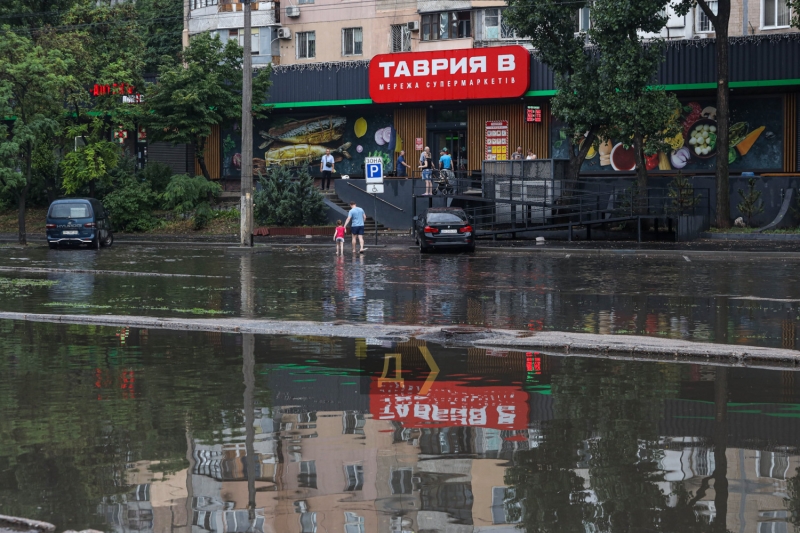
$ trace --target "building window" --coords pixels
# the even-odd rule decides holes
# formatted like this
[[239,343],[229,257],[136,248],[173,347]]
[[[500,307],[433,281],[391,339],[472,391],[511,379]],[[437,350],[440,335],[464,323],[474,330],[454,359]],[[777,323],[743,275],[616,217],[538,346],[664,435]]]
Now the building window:
[[576,32],[586,32],[591,28],[590,8],[586,7],[577,10],[576,23]]
[[520,502],[516,501],[516,494],[515,489],[508,487],[492,487],[492,504],[491,508],[493,524],[508,524],[520,522],[522,515],[522,506]]
[[411,51],[411,35],[407,24],[391,25],[391,39],[390,48],[391,52],[406,52]]
[[300,514],[301,533],[316,533],[317,529],[316,514],[315,512],[304,512]]
[[[699,5],[696,7],[697,13],[697,32],[704,33],[713,32],[714,30],[713,25],[710,20],[702,10]],[[713,14],[717,15],[717,0],[706,0],[709,7]]]
[[413,486],[412,478],[413,472],[412,468],[399,468],[391,471],[390,486],[393,494],[412,494]]
[[[251,53],[254,55],[258,55],[260,50],[259,37],[260,33],[258,28],[253,28],[251,31]],[[244,46],[244,29],[233,29],[228,31],[228,40],[235,40],[240,46]]]
[[362,28],[344,28],[342,31],[342,56],[362,55],[363,51],[363,35]]
[[297,32],[297,42],[296,47],[297,59],[306,59],[315,58],[316,54],[316,51],[315,31],[309,32]]
[[790,9],[786,0],[763,0],[763,9],[762,28],[772,28],[789,27],[790,21]]
[[477,16],[476,27],[476,33],[481,40],[518,39],[516,32],[503,22],[503,9],[495,8],[489,8],[481,11]]
[[298,477],[298,484],[300,487],[317,489],[317,475],[315,461],[300,461],[300,473]]
[[298,0],[298,4],[314,4],[314,0]]
[[344,490],[346,492],[360,491],[363,487],[364,477],[362,465],[345,465],[345,474],[346,486]]
[[429,13],[422,16],[422,41],[440,40],[462,38],[468,38],[472,36],[471,29],[471,12],[467,11],[462,11],[458,12]]
[[344,512],[345,518],[345,533],[365,533],[364,518],[355,513],[351,512]]
[[218,0],[192,0],[191,5],[193,9],[197,9],[205,7],[218,5]]
[[364,435],[365,417],[356,411],[344,411],[342,420],[343,424],[343,434],[353,434]]

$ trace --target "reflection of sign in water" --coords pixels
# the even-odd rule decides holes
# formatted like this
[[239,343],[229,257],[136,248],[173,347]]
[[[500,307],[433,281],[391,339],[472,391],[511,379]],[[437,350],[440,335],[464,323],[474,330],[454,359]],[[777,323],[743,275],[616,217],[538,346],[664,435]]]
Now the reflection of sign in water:
[[418,394],[426,383],[418,381],[410,381],[378,384],[378,379],[373,378],[370,390],[370,411],[375,419],[401,422],[407,428],[468,426],[512,430],[526,429],[528,424],[528,394],[515,387],[509,386],[485,387],[471,387],[452,382],[435,382],[426,395]]
[[485,126],[485,160],[508,160],[508,121],[502,121],[486,121]]

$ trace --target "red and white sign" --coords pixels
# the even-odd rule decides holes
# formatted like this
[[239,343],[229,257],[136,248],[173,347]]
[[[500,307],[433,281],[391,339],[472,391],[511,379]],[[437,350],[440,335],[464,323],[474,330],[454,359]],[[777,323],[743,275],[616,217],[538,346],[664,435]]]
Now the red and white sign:
[[486,121],[485,126],[485,160],[508,160],[508,121],[503,120],[501,121]]
[[522,430],[528,428],[528,394],[518,388],[509,386],[487,387],[473,387],[451,382],[435,382],[424,396],[418,394],[426,382],[383,383],[379,388],[377,379],[373,379],[370,389],[370,411],[375,419],[401,422],[405,428],[446,427],[468,426],[512,430]]
[[522,46],[504,46],[500,47],[376,55],[370,62],[369,69],[370,96],[375,103],[384,103],[505,98],[521,97],[528,90],[530,74],[530,53]]
[[424,143],[423,138],[415,138],[415,150],[420,151],[424,149]]

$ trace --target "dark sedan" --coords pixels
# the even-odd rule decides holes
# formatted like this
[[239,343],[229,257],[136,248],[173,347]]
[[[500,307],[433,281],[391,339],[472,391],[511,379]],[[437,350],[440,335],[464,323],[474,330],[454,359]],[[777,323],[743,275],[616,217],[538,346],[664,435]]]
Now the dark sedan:
[[443,208],[432,208],[415,218],[415,226],[417,243],[422,253],[437,249],[463,248],[470,252],[475,251],[475,236],[474,231],[465,212],[459,208],[441,207]]

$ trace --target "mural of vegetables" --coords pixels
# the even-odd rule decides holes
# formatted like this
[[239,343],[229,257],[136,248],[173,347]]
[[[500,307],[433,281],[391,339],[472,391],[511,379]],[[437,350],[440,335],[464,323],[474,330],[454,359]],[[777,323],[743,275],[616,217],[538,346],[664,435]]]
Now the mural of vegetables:
[[366,134],[368,126],[366,121],[362,116],[356,120],[354,127],[354,131],[357,138],[361,138]]

